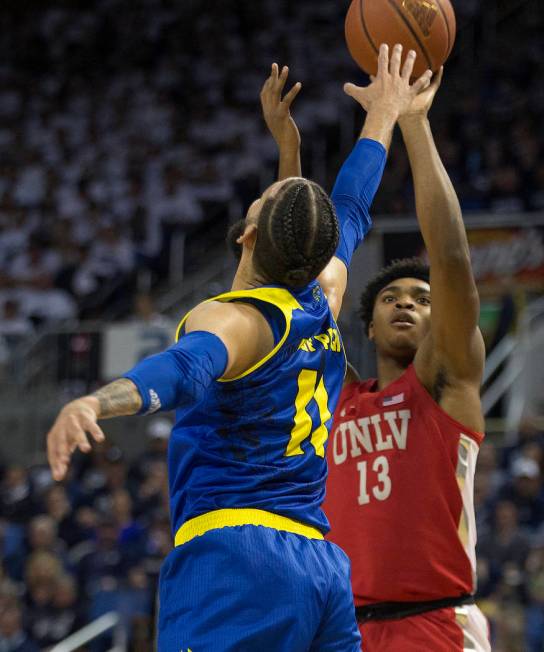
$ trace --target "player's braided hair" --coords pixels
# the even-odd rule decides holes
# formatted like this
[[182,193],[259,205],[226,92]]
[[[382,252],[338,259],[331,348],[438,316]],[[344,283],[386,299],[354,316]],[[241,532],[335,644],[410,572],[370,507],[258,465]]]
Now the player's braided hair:
[[[316,183],[303,179],[296,178],[286,182],[274,197],[266,200],[261,210],[258,223],[257,237],[253,254],[253,261],[258,271],[270,282],[295,287],[302,287],[317,277],[332,257],[338,245],[339,227],[334,207],[327,193]],[[241,221],[234,225],[229,232],[229,241],[234,252],[239,257],[240,247],[235,244],[237,238],[243,233],[245,222]]]
[[430,283],[430,268],[419,258],[414,257],[410,258],[400,259],[395,260],[389,265],[380,270],[369,282],[366,286],[361,296],[359,315],[363,321],[366,334],[368,334],[376,299],[381,290],[397,279],[402,278],[416,278]]

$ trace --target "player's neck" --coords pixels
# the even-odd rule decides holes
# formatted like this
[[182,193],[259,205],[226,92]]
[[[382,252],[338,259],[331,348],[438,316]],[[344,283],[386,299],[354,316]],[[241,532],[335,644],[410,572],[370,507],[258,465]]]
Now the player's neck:
[[252,265],[244,264],[243,259],[239,265],[232,283],[231,291],[238,291],[252,289],[260,287],[266,284],[266,281],[258,276],[255,272]]
[[406,370],[413,361],[413,358],[400,359],[378,354],[377,359],[378,383],[378,390],[380,391],[399,378]]

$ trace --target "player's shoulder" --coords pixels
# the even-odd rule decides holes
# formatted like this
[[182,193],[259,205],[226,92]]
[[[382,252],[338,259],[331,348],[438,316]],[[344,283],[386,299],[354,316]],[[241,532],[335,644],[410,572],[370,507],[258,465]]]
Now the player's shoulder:
[[185,329],[187,333],[193,330],[205,329],[210,326],[228,328],[232,326],[239,328],[251,328],[252,325],[258,326],[263,319],[263,317],[259,310],[249,303],[237,302],[225,302],[217,300],[213,300],[203,302],[195,307],[187,316],[185,323]]
[[328,303],[327,298],[321,285],[317,279],[311,282],[302,288],[292,290],[293,294],[298,300],[316,307],[328,307]]

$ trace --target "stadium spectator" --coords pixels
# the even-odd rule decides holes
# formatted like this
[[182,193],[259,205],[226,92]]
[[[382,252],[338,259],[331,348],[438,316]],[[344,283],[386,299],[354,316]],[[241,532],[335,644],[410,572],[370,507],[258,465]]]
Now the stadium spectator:
[[155,416],[150,421],[146,429],[147,438],[145,451],[133,462],[130,470],[130,474],[134,482],[140,484],[144,482],[155,462],[164,462],[166,459],[168,444],[173,425],[171,420],[162,416]]
[[540,652],[544,647],[544,526],[541,526],[540,531],[533,543],[533,548],[528,558],[526,563],[529,604],[527,612],[527,652]]
[[14,465],[7,468],[0,483],[0,516],[6,518],[15,523],[26,523],[35,512],[35,507],[31,484],[28,476],[28,472],[21,466]]
[[25,584],[27,588],[25,617],[26,623],[25,629],[29,632],[41,649],[47,647],[61,640],[56,637],[53,626],[54,616],[54,599],[57,585],[64,573],[62,562],[53,553],[42,551],[33,553],[27,560],[25,572]]
[[[477,549],[480,564],[486,562],[491,577],[496,577],[499,582],[502,575],[509,574],[509,584],[516,583],[520,592],[519,599],[525,599],[524,578],[525,566],[530,547],[530,538],[519,528],[518,511],[514,503],[502,500],[496,504],[494,512],[494,525],[493,529],[480,534]],[[487,587],[488,591],[494,587]]]
[[84,527],[78,518],[79,512],[74,510],[68,496],[65,488],[61,485],[52,485],[46,492],[44,498],[44,508],[51,519],[55,522],[59,539],[66,545],[68,550],[78,543],[92,536],[93,530]]
[[75,570],[80,590],[85,596],[90,597],[103,590],[117,590],[127,570],[127,565],[123,559],[118,544],[118,531],[115,523],[110,516],[105,516],[100,519],[97,529],[95,541],[90,541],[86,552],[77,563]]
[[0,611],[0,650],[3,652],[38,652],[39,648],[36,644],[23,629],[22,620],[22,610],[21,606],[17,600],[11,599]]
[[542,494],[542,478],[538,464],[532,459],[524,457],[518,457],[511,466],[512,479],[505,484],[500,493],[500,499],[511,501],[517,507],[520,525],[529,528],[534,531],[544,520],[544,498]]
[[8,344],[9,346],[13,346],[26,337],[32,334],[34,330],[32,322],[20,313],[20,306],[17,300],[13,299],[5,300],[3,307],[3,313],[0,319],[0,334]]

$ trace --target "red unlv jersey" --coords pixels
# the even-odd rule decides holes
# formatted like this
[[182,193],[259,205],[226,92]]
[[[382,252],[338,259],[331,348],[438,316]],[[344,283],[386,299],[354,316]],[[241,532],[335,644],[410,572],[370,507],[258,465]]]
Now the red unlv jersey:
[[341,546],[351,559],[353,592],[357,606],[390,601],[425,601],[468,594],[474,592],[476,531],[473,502],[473,483],[477,454],[484,435],[469,430],[446,414],[432,398],[417,377],[411,365],[402,376],[383,390],[376,391],[376,380],[350,384],[341,395],[328,448],[329,477],[324,508],[332,526],[328,539]]

